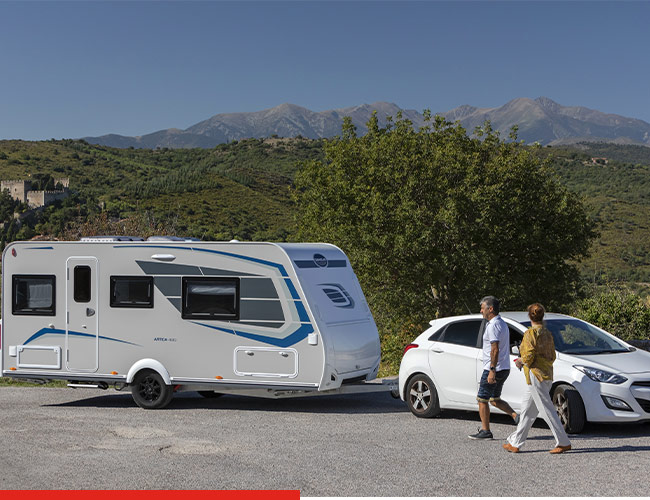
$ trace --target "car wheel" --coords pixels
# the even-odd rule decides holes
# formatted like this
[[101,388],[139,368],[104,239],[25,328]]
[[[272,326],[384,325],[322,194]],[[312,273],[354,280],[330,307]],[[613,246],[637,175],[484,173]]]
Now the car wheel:
[[202,390],[204,391],[196,391],[203,397],[209,399],[213,399],[219,397],[223,395],[222,393],[218,393],[214,391]]
[[418,374],[411,378],[407,385],[405,397],[410,411],[416,416],[422,418],[430,418],[436,416],[440,413],[440,409],[438,397],[436,389],[433,383],[429,377],[423,374]]
[[145,409],[158,409],[167,406],[173,397],[173,390],[171,385],[166,385],[163,379],[157,372],[150,370],[145,370],[138,373],[134,379],[131,389],[133,398],[137,405]]
[[584,405],[581,396],[575,388],[567,384],[563,384],[556,387],[553,393],[552,399],[557,412],[563,426],[567,433],[580,433],[584,429],[586,421],[586,417]]

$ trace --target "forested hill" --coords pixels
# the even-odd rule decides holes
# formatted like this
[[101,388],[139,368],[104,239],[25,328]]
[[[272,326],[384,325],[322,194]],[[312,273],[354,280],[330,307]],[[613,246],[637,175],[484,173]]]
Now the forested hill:
[[[42,210],[30,210],[12,201],[6,193],[0,197],[0,218],[4,221],[1,232],[2,242],[42,235],[46,237],[71,237],[92,231],[130,229],[143,233],[171,233],[208,239],[273,240],[291,240],[296,208],[291,202],[290,187],[300,161],[323,158],[323,140],[269,138],[236,141],[209,149],[118,149],[70,140],[34,142],[20,141],[0,141],[0,179],[29,179],[45,185],[50,177],[69,177],[73,195]],[[592,255],[580,267],[588,279],[618,279],[650,282],[650,147],[589,143],[566,147],[545,147],[538,150],[541,157],[549,157],[559,176],[569,188],[583,195],[601,235],[593,246]],[[14,220],[14,212],[22,213],[20,221]]]

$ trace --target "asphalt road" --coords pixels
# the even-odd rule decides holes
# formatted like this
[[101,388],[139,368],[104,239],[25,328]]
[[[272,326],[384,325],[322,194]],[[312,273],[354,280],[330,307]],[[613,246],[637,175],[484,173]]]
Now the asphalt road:
[[539,421],[532,430],[522,454],[508,454],[500,447],[514,426],[506,416],[493,417],[494,441],[480,443],[466,438],[479,426],[478,413],[449,411],[430,421],[413,417],[400,400],[392,399],[388,393],[273,400],[228,396],[207,401],[194,393],[178,394],[167,409],[146,411],[135,406],[129,393],[83,389],[24,387],[0,387],[0,489],[299,489],[303,496],[647,496],[650,492],[647,479],[650,468],[650,424],[628,425],[590,425],[585,433],[571,437],[575,451],[555,456],[547,452],[554,444],[549,430]]

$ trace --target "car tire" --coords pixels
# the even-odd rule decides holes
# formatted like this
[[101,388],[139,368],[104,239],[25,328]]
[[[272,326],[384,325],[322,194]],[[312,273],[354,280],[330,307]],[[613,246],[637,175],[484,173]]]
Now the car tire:
[[561,384],[554,389],[552,397],[553,402],[561,422],[564,428],[567,433],[580,433],[584,429],[586,422],[586,417],[584,404],[578,391],[573,387],[567,384]]
[[411,378],[407,384],[405,395],[406,402],[410,410],[416,417],[423,418],[433,418],[441,413],[437,391],[434,384],[430,378],[423,374],[417,374]]
[[168,405],[173,396],[173,389],[171,385],[165,384],[164,380],[156,371],[150,370],[143,370],[136,375],[131,386],[132,396],[137,405],[145,409],[158,409],[163,408]]
[[213,391],[205,390],[201,390],[203,391],[196,391],[203,397],[209,399],[213,399],[221,396],[224,394]]

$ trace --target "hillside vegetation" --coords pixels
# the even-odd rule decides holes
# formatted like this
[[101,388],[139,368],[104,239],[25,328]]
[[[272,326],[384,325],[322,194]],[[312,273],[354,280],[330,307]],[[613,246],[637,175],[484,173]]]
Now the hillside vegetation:
[[[287,240],[294,231],[295,209],[289,197],[291,183],[301,162],[323,159],[323,140],[269,138],[264,140],[252,139],[220,145],[212,149],[117,149],[71,140],[31,142],[25,141],[0,141],[0,179],[34,179],[39,176],[69,177],[73,197],[28,216],[21,227],[13,221],[12,213],[27,210],[5,197],[0,197],[0,217],[4,223],[0,236],[3,242],[34,237],[39,234],[59,238],[77,234],[83,223],[102,212],[112,220],[146,217],[146,225],[151,232],[163,232],[212,240]],[[650,282],[650,148],[599,143],[585,143],[570,147],[540,149],[540,156],[550,158],[551,165],[568,188],[583,197],[600,235],[592,246],[591,255],[580,264],[583,276],[590,281],[600,282],[614,280]],[[607,158],[607,162],[592,163],[594,157]]]
[[[297,208],[292,200],[294,181],[300,166],[315,161],[325,161],[324,147],[326,140],[272,138],[250,139],[220,145],[211,149],[116,149],[75,140],[27,141],[0,141],[0,179],[29,179],[39,186],[51,186],[52,178],[69,177],[72,196],[42,209],[31,210],[5,193],[0,194],[0,243],[2,247],[9,241],[32,238],[75,239],[83,235],[102,234],[169,234],[197,237],[207,240],[250,240],[291,241],[297,238]],[[556,174],[563,185],[584,198],[584,204],[598,234],[591,247],[589,256],[578,265],[584,282],[591,284],[583,301],[576,302],[570,313],[593,321],[625,338],[649,338],[650,319],[647,295],[650,274],[650,148],[607,144],[579,144],[571,147],[531,148]],[[399,362],[403,337],[384,340],[383,351],[392,353],[382,373],[391,373]],[[612,289],[612,281],[620,284]]]

